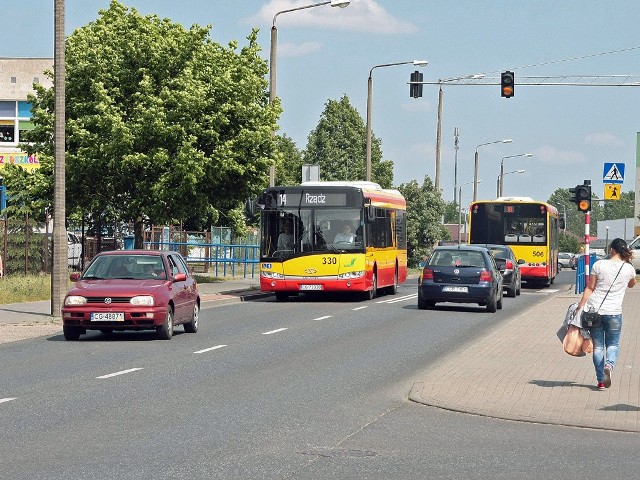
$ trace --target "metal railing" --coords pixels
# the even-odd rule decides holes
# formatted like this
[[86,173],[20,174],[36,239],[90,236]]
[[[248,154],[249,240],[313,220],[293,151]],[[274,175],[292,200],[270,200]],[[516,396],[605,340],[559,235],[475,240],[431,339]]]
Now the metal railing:
[[237,276],[241,274],[244,278],[250,277],[254,278],[258,272],[256,270],[259,263],[259,245],[226,244],[193,242],[147,242],[143,244],[145,249],[160,250],[165,249],[178,251],[182,253],[190,268],[197,271],[200,266],[206,274],[210,272],[215,276]]

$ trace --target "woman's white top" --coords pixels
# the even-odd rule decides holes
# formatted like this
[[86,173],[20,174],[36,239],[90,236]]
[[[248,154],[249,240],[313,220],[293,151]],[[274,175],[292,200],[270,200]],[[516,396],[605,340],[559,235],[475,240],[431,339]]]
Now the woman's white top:
[[597,280],[595,289],[587,301],[584,310],[594,310],[603,315],[616,315],[622,313],[622,305],[627,286],[630,280],[636,276],[635,269],[632,264],[617,260],[604,259],[596,262],[592,268],[591,275],[597,275]]

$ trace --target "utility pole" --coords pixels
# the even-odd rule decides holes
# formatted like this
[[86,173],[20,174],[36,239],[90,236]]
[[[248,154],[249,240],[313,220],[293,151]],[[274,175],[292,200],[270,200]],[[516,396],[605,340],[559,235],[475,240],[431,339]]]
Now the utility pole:
[[459,145],[459,128],[454,126],[454,148],[455,152],[454,169],[454,180],[453,201],[455,206],[456,201],[457,179],[457,174],[458,160],[457,160]]

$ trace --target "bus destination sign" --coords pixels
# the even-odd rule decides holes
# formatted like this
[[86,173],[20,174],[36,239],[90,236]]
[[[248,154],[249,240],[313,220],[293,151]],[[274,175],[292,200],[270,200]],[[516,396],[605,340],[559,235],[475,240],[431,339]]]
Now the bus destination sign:
[[346,193],[324,193],[315,191],[313,192],[289,192],[287,193],[281,192],[277,194],[277,207],[316,207],[323,206],[336,207],[347,206],[347,197]]

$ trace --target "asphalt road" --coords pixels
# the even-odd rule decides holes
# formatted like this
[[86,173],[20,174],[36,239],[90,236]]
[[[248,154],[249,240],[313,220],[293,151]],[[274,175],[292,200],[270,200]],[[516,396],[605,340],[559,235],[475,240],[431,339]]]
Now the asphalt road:
[[[397,295],[366,301],[297,298],[285,303],[268,299],[201,310],[201,330],[196,334],[179,333],[170,341],[155,341],[153,332],[105,335],[91,333],[78,342],[67,342],[59,335],[0,345],[1,383],[0,402],[0,479],[283,478],[308,479],[341,478],[496,478],[576,478],[572,463],[580,461],[580,471],[604,472],[623,478],[634,478],[640,465],[637,460],[638,438],[634,435],[510,422],[445,411],[409,402],[406,397],[412,385],[441,354],[474,341],[485,328],[539,302],[555,289],[525,289],[518,299],[505,298],[504,309],[493,315],[476,306],[444,306],[432,311],[417,311],[414,280],[402,287]],[[557,281],[569,282],[572,274],[563,272]]]

